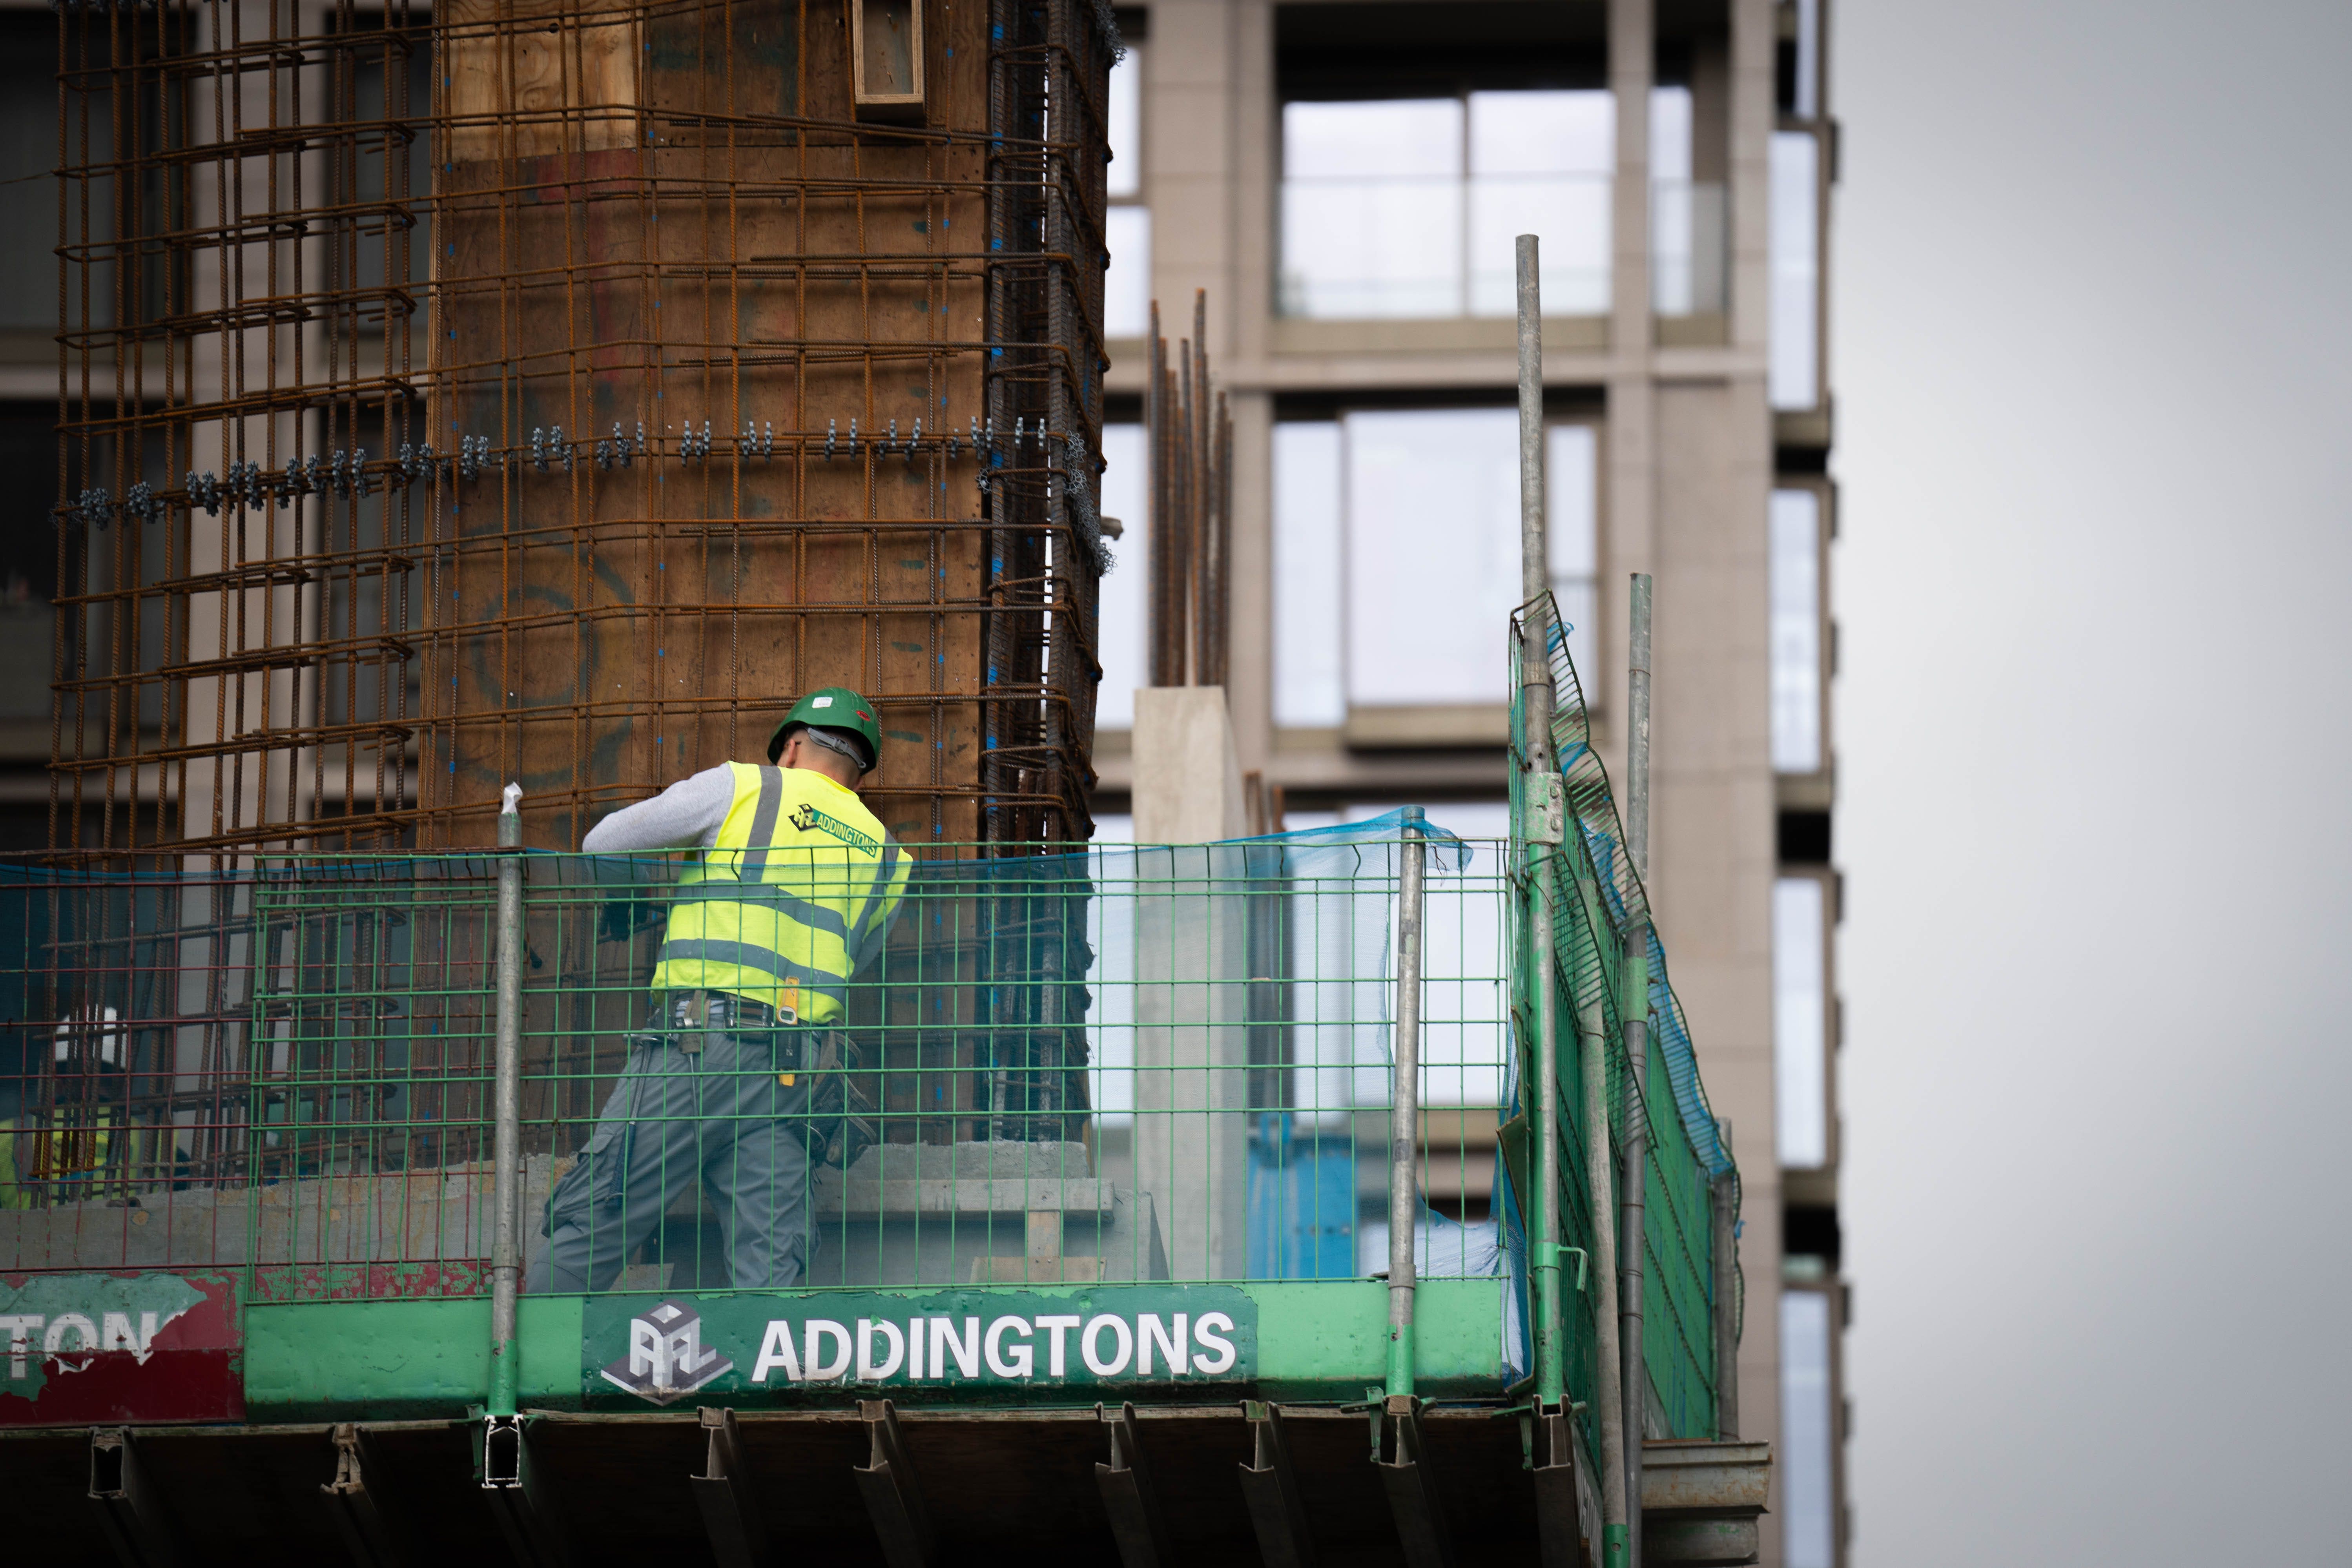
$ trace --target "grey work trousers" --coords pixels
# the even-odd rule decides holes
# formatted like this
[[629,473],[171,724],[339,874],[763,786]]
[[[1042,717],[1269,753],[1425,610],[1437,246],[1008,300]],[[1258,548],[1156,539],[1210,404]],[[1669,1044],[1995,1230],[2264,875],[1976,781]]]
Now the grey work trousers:
[[545,1218],[546,1248],[528,1269],[526,1289],[533,1292],[601,1290],[612,1288],[626,1260],[660,1231],[665,1213],[678,1194],[699,1180],[718,1211],[731,1284],[739,1288],[789,1287],[800,1283],[806,1268],[809,1163],[805,1142],[806,1076],[789,1088],[780,1082],[775,1050],[762,1031],[738,1035],[713,1028],[695,1031],[703,1049],[688,1054],[674,1044],[638,1043],[581,1157],[550,1194]]

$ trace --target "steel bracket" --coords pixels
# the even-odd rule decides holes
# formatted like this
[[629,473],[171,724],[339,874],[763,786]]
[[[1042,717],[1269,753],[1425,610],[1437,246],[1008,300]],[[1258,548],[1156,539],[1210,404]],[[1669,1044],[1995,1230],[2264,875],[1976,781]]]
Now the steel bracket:
[[381,1479],[381,1468],[374,1462],[364,1430],[353,1423],[336,1425],[331,1435],[335,1457],[335,1478],[320,1488],[355,1568],[398,1568],[404,1560],[379,1493],[370,1489],[370,1478]]
[[1317,1560],[1296,1473],[1288,1454],[1278,1407],[1271,1402],[1246,1401],[1243,1405],[1254,1442],[1254,1462],[1241,1467],[1241,1485],[1266,1568],[1314,1568]]
[[702,1407],[699,1412],[700,1425],[708,1437],[706,1472],[689,1479],[714,1555],[721,1568],[758,1568],[772,1560],[769,1533],[742,1451],[735,1410],[725,1407]]
[[932,1528],[915,1471],[907,1454],[891,1400],[860,1401],[860,1415],[869,1429],[870,1465],[853,1470],[889,1568],[925,1568],[935,1550]]
[[1528,844],[1557,846],[1565,842],[1567,816],[1563,777],[1555,772],[1528,773],[1524,778],[1521,805],[1520,837]]
[[556,1511],[551,1508],[535,1468],[525,1423],[520,1415],[486,1415],[479,1460],[483,1493],[520,1568],[571,1568],[572,1556]]
[[1570,1415],[1576,1406],[1566,1404],[1538,1408],[1536,1425],[1540,1436],[1542,1461],[1532,1472],[1537,1509],[1541,1568],[1587,1568],[1591,1561],[1591,1516],[1583,1501],[1590,1486]]
[[1102,1405],[1097,1406],[1097,1416],[1108,1431],[1110,1463],[1097,1463],[1096,1477],[1124,1568],[1160,1568],[1172,1562],[1148,1465],[1140,1444],[1136,1408],[1131,1402],[1123,1404],[1116,1415],[1109,1415]]
[[1442,1503],[1433,1477],[1427,1464],[1419,1399],[1410,1395],[1389,1395],[1383,1405],[1392,1445],[1392,1458],[1375,1458],[1407,1563],[1413,1568],[1452,1568],[1454,1556]]
[[90,1434],[89,1496],[108,1541],[124,1568],[175,1568],[182,1560],[175,1527],[144,1466],[130,1427],[95,1428]]

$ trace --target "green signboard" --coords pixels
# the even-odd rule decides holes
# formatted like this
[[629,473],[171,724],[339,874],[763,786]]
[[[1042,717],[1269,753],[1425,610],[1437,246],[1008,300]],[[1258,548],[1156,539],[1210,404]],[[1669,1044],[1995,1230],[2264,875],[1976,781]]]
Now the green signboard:
[[1037,1290],[946,1289],[931,1293],[761,1292],[603,1296],[587,1299],[583,1315],[582,1393],[591,1400],[629,1394],[656,1405],[826,1391],[903,1395],[917,1390],[990,1391],[1017,1399],[1067,1390],[1104,1398],[1247,1384],[1257,1372],[1258,1310],[1250,1293],[1230,1286],[1135,1285]]

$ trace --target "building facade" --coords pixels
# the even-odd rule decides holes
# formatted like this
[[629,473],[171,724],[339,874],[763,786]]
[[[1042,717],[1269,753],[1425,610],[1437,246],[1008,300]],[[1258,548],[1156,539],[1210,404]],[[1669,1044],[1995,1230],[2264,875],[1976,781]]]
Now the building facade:
[[[1836,1049],[1830,549],[1835,528],[1825,254],[1836,151],[1821,0],[1160,0],[1118,15],[1129,54],[1113,76],[1106,512],[1140,517],[1145,332],[1154,300],[1172,339],[1207,290],[1209,351],[1234,416],[1230,708],[1243,765],[1261,781],[1266,826],[1297,827],[1418,802],[1465,837],[1504,833],[1507,674],[1499,630],[1518,595],[1512,237],[1541,237],[1551,577],[1612,773],[1622,776],[1628,574],[1654,575],[1652,897],[1717,1112],[1730,1120],[1746,1189],[1740,1430],[1779,1446],[1765,1562],[1824,1568],[1844,1561]],[[1105,591],[1097,832],[1118,835],[1132,778],[1125,732],[1144,673],[1142,540],[1132,527]],[[1469,1187],[1482,1124],[1468,1105],[1455,1112]]]

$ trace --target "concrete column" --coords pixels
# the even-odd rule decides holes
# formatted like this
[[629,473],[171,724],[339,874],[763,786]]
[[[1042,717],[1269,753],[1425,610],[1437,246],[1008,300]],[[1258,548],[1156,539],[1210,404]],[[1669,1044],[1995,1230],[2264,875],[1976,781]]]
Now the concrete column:
[[1771,0],[1732,0],[1730,154],[1731,293],[1731,343],[1739,348],[1763,352],[1769,339],[1769,140],[1776,120],[1774,9]]
[[1769,638],[1765,521],[1772,461],[1759,375],[1744,374],[1720,381],[1663,385],[1656,394],[1657,442],[1675,460],[1659,468],[1656,513],[1657,610],[1654,639],[1653,824],[1652,904],[1678,991],[1695,1026],[1701,1073],[1715,1110],[1735,1121],[1744,1184],[1746,1310],[1740,1369],[1742,1431],[1762,1438],[1777,1434],[1778,1161],[1773,1141],[1770,894],[1775,868],[1773,780],[1769,752]]
[[1239,767],[1222,688],[1160,688],[1137,692],[1134,808],[1139,844],[1137,868],[1133,1185],[1150,1196],[1162,1226],[1172,1275],[1178,1279],[1238,1279],[1247,1264],[1247,1142],[1246,912],[1238,884],[1239,853],[1212,843],[1246,831]]
[[1654,80],[1654,35],[1653,0],[1610,0],[1610,79],[1617,121],[1612,195],[1612,348],[1604,455],[1607,528],[1601,566],[1593,664],[1583,675],[1587,698],[1601,717],[1600,742],[1613,768],[1622,768],[1624,676],[1624,586],[1632,572],[1654,572],[1656,450],[1651,289],[1650,94]]
[[[1742,957],[1723,978],[1742,1011],[1724,1016],[1758,1021],[1735,1032],[1711,1030],[1700,1065],[1717,1104],[1739,1125],[1748,1230],[1743,1245],[1747,1310],[1738,1367],[1743,1430],[1777,1442],[1780,1432],[1779,1326],[1780,1200],[1771,1058],[1769,900],[1775,857],[1769,742],[1769,645],[1758,642],[1754,676],[1726,695],[1752,723],[1755,737],[1743,750],[1741,773],[1759,781],[1742,792],[1762,797],[1741,802],[1736,884],[1727,890],[1739,925]],[[1775,18],[1773,0],[1731,0],[1730,215],[1731,218],[1730,340],[1743,366],[1734,382],[1732,401],[1737,437],[1757,455],[1739,475],[1740,522],[1760,549],[1769,501],[1773,441],[1764,377],[1769,333],[1769,139],[1776,121]],[[1782,1563],[1779,1514],[1763,1518],[1763,1564]],[[1766,589],[1760,560],[1740,597],[1761,623]]]
[[1234,342],[1236,259],[1231,229],[1234,189],[1234,6],[1230,0],[1162,0],[1151,7],[1144,110],[1152,212],[1153,290],[1162,308],[1162,328],[1171,342],[1189,334],[1194,289],[1209,290],[1209,353],[1217,359],[1231,353]]
[[1227,694],[1241,769],[1264,769],[1274,747],[1271,700],[1274,637],[1271,440],[1274,399],[1260,392],[1230,395],[1234,431],[1231,476],[1233,570],[1231,584],[1231,627]]
[[1135,779],[1132,800],[1136,842],[1150,844],[1202,844],[1243,836],[1247,823],[1237,752],[1223,687],[1145,688],[1137,691],[1133,749]]
[[1233,0],[1233,97],[1230,107],[1235,128],[1230,209],[1232,287],[1230,342],[1237,360],[1261,365],[1271,346],[1275,294],[1279,130],[1275,68],[1274,6],[1269,0]]

